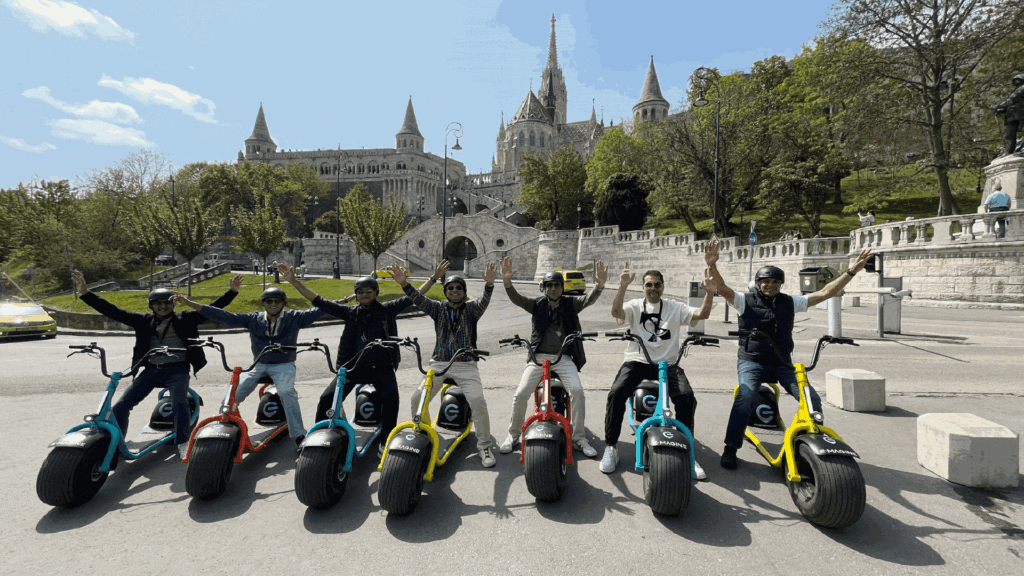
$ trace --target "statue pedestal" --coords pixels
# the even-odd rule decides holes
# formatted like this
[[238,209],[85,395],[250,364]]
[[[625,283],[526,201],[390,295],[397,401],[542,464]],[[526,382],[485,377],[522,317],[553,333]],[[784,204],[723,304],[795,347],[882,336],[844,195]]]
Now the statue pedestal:
[[997,180],[1001,183],[1002,188],[1011,198],[1010,210],[1015,210],[1022,207],[1022,196],[1024,196],[1024,156],[1014,154],[1001,157],[994,160],[985,168],[986,181],[982,199],[982,205],[978,207],[979,214],[985,211],[984,204],[988,197],[994,190],[994,185]]

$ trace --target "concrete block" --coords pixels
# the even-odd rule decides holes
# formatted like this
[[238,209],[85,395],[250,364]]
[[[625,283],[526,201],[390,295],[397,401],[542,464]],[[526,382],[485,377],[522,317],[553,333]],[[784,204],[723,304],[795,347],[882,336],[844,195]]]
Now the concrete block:
[[921,415],[918,419],[918,462],[924,467],[942,478],[954,483],[972,487],[1017,488],[1019,484],[1019,436],[1007,428],[970,413],[938,413]]
[[859,412],[884,412],[886,407],[885,378],[873,372],[860,369],[833,369],[826,374],[826,400],[831,404],[844,410]]

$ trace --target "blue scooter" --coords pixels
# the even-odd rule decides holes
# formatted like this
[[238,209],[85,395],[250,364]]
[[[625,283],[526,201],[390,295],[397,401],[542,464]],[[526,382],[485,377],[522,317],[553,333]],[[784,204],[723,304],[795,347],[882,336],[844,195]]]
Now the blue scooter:
[[[644,490],[645,498],[652,511],[660,515],[676,516],[686,508],[689,500],[695,460],[692,432],[678,420],[674,419],[668,391],[668,370],[678,365],[681,359],[686,356],[689,345],[717,345],[719,339],[690,334],[683,342],[675,362],[670,365],[667,361],[659,361],[659,382],[644,381],[638,386],[631,399],[627,401],[627,420],[636,437],[636,450],[635,469],[644,473]],[[628,331],[619,333],[607,333],[611,340],[631,340],[637,343],[648,363],[654,364],[641,337]]]
[[[127,371],[108,374],[104,349],[95,343],[84,345],[73,345],[68,348],[76,350],[67,356],[86,354],[100,359],[102,373],[110,379],[97,411],[84,417],[84,423],[74,426],[50,445],[52,449],[41,466],[36,483],[37,494],[41,501],[51,506],[68,507],[80,506],[91,499],[103,485],[110,471],[116,467],[118,455],[128,461],[135,460],[174,440],[173,412],[168,388],[161,391],[148,427],[143,429],[142,435],[158,435],[159,437],[140,446],[130,446],[112,413],[112,397],[122,378],[133,375],[150,357],[184,354],[184,349],[163,347],[152,349]],[[190,412],[189,429],[197,424],[202,398],[189,387],[188,402]]]

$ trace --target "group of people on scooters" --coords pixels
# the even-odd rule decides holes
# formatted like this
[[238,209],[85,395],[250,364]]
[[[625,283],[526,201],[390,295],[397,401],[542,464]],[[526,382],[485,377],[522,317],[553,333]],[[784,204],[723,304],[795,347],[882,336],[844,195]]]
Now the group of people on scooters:
[[[129,412],[155,388],[169,388],[174,408],[175,442],[183,459],[187,450],[189,415],[186,398],[190,367],[195,374],[207,363],[200,347],[186,347],[187,341],[198,338],[198,326],[205,318],[248,329],[254,358],[269,344],[296,345],[299,331],[328,314],[344,321],[336,362],[341,366],[374,340],[398,336],[396,316],[411,305],[419,308],[434,321],[436,340],[430,367],[444,367],[460,348],[477,348],[477,326],[492,298],[499,265],[488,262],[481,275],[485,285],[482,296],[471,301],[464,277],[448,274],[448,261],[443,261],[417,291],[401,266],[392,267],[393,279],[400,284],[406,296],[383,303],[378,300],[380,289],[376,279],[365,277],[354,282],[354,294],[335,303],[306,287],[285,264],[279,265],[280,276],[314,305],[309,310],[286,310],[287,294],[277,286],[265,289],[261,296],[262,311],[235,313],[223,310],[235,299],[244,276],[233,277],[228,291],[209,305],[199,304],[174,291],[159,288],[148,293],[149,314],[127,312],[90,292],[82,272],[74,271],[73,281],[84,302],[100,313],[135,329],[134,359],[157,347],[186,348],[185,354],[150,360],[112,408],[121,430],[127,429]],[[716,239],[705,246],[704,299],[699,309],[664,297],[665,279],[659,270],[646,270],[641,276],[643,297],[625,301],[626,290],[637,278],[626,263],[611,308],[612,317],[644,340],[653,364],[649,364],[635,342],[628,342],[623,362],[608,391],[604,427],[605,448],[599,469],[612,474],[618,462],[617,442],[627,401],[643,380],[657,380],[658,360],[674,361],[687,328],[709,317],[714,296],[719,295],[736,310],[740,333],[756,330],[769,334],[788,358],[793,349],[792,333],[795,314],[836,295],[872,258],[870,249],[862,252],[848,270],[816,293],[792,296],[780,292],[786,276],[780,268],[768,265],[759,269],[749,292],[738,293],[726,285],[718,269],[719,246]],[[530,343],[538,361],[557,358],[567,335],[581,331],[579,312],[599,300],[609,273],[603,261],[595,263],[595,289],[579,297],[566,296],[561,272],[549,272],[542,278],[540,298],[521,295],[513,285],[514,270],[510,257],[500,261],[501,278],[509,300],[532,316]],[[541,367],[529,361],[513,396],[507,437],[498,447],[492,438],[479,370],[473,358],[460,357],[445,374],[462,390],[471,409],[481,464],[488,469],[496,464],[495,451],[506,455],[517,448],[529,398],[541,380]],[[785,364],[758,340],[740,337],[737,370],[740,385],[729,418],[720,466],[734,470],[738,463],[736,455],[761,382],[774,379],[792,395],[798,395],[793,363]],[[266,354],[253,369],[242,374],[235,401],[243,402],[264,374],[271,375],[280,395],[291,437],[300,445],[305,432],[295,386],[295,351]],[[396,347],[372,349],[348,375],[344,397],[359,383],[372,383],[381,395],[384,433],[396,427],[399,410],[399,392],[395,373],[401,360]],[[572,406],[573,447],[589,458],[598,454],[585,435],[585,397],[579,374],[586,361],[582,341],[575,341],[553,368],[568,393]],[[668,373],[669,394],[679,420],[693,432],[697,401],[682,367]],[[319,401],[315,418],[322,421],[331,407],[335,385],[331,380]],[[425,294],[435,283],[442,283],[444,302],[425,298]],[[412,397],[413,411],[419,405],[422,383]],[[820,411],[820,397],[812,390],[813,409]],[[696,479],[706,479],[706,472],[696,463]],[[175,304],[185,305],[191,311],[175,312]]]

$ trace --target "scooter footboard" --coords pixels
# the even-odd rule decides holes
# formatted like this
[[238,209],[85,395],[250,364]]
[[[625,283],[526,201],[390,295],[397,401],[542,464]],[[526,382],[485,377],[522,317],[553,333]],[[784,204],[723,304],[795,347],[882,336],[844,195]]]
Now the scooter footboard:
[[637,442],[635,467],[636,471],[644,471],[647,466],[643,451],[645,446],[649,449],[657,447],[664,447],[685,452],[692,468],[695,459],[692,435],[683,427],[646,425],[642,425],[638,431],[637,438],[644,438],[643,442]]

